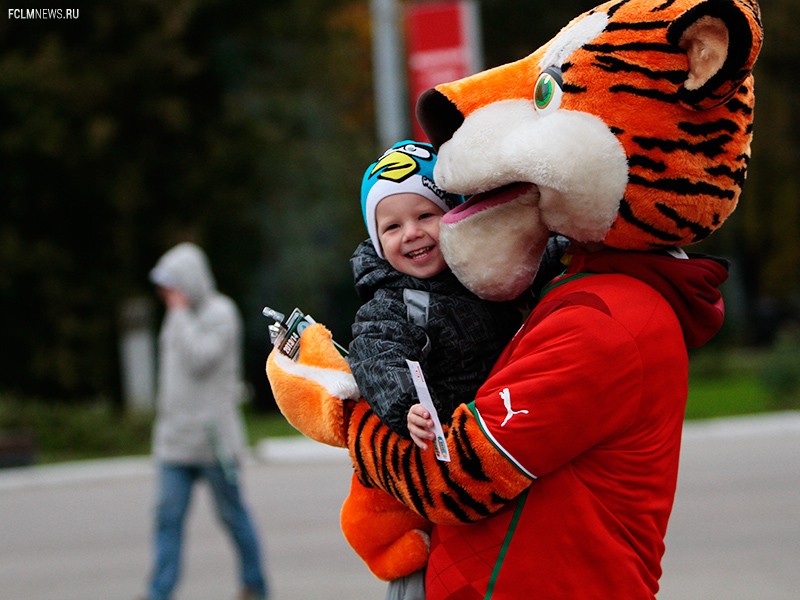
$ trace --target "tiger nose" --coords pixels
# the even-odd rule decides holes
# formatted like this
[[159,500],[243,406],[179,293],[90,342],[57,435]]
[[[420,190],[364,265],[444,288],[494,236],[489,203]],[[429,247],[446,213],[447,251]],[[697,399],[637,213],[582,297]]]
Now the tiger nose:
[[419,97],[416,108],[417,119],[432,145],[438,150],[441,145],[448,141],[464,121],[464,116],[450,99],[443,94],[434,89],[429,89]]

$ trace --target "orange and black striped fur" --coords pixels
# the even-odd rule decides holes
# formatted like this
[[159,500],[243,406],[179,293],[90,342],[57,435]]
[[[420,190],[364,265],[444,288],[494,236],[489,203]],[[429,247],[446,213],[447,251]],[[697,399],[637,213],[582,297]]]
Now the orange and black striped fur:
[[643,11],[637,2],[622,1],[605,4],[611,19],[603,34],[582,48],[562,66],[565,90],[564,107],[599,115],[624,146],[629,168],[628,186],[620,202],[619,215],[605,239],[607,245],[622,248],[639,248],[687,244],[702,240],[718,228],[735,207],[743,185],[750,152],[754,102],[752,68],[759,45],[753,43],[753,30],[760,31],[759,9],[754,1],[707,3],[709,16],[723,10],[735,14],[736,30],[732,32],[726,62],[719,74],[699,89],[688,89],[686,82],[686,57],[678,42],[686,28],[696,21],[690,13],[700,3],[658,0],[649,11]]
[[[469,195],[516,182],[537,184],[542,194],[539,209],[546,228],[583,242],[593,241],[617,248],[644,250],[699,242],[717,229],[734,209],[739,198],[750,155],[754,101],[752,68],[761,45],[762,27],[756,0],[612,0],[574,19],[560,34],[528,57],[431,90],[421,97],[417,115],[441,153],[436,182],[450,190]],[[721,27],[721,62],[705,80],[692,76],[690,61],[693,51],[700,52],[691,36],[704,27]],[[607,189],[609,197],[602,206],[575,188],[582,182],[601,184],[613,178]],[[535,101],[549,75],[549,85],[559,87],[560,104],[540,110]],[[592,127],[598,120],[621,146],[620,161],[613,150],[600,145]],[[497,164],[474,149],[479,145],[505,149]],[[497,121],[504,124],[516,120],[515,130],[493,134]],[[493,125],[471,130],[471,121],[487,120],[494,110]],[[512,106],[521,103],[531,105],[529,118]],[[595,223],[586,223],[586,210],[596,211]],[[553,126],[552,116],[562,120]]]
[[348,436],[354,467],[364,483],[387,491],[428,520],[442,524],[454,524],[481,520],[504,507],[530,484],[531,480],[525,476],[494,448],[482,432],[465,404],[456,409],[447,437],[452,462],[438,461],[432,451],[422,452],[411,442],[396,435],[371,411],[365,402],[355,403],[349,422]]
[[[701,240],[718,228],[733,210],[739,197],[749,158],[754,102],[752,69],[763,35],[756,0],[612,0],[576,18],[557,36],[527,58],[440,86],[421,97],[417,113],[432,142],[441,149],[435,177],[441,186],[453,192],[491,198],[496,188],[528,183],[534,190],[518,209],[517,222],[537,213],[544,237],[555,231],[577,240],[630,250],[672,247]],[[493,447],[464,404],[456,411],[448,437],[452,463],[443,463],[393,434],[362,403],[355,406],[347,435],[356,471],[363,483],[386,490],[425,517],[440,524],[477,521],[500,509],[531,483]],[[492,232],[511,236],[510,228],[492,229],[492,213],[497,203],[483,211],[474,204],[464,221],[483,219],[472,229],[458,229],[460,222],[452,226],[453,253],[463,252],[474,240],[475,256],[485,261]],[[461,281],[470,288],[471,267],[479,262],[451,255],[446,257]],[[717,41],[722,56],[707,56],[705,40]],[[496,275],[507,279],[513,264]],[[495,289],[497,281],[486,280],[487,290]],[[442,224],[442,237],[451,226]]]

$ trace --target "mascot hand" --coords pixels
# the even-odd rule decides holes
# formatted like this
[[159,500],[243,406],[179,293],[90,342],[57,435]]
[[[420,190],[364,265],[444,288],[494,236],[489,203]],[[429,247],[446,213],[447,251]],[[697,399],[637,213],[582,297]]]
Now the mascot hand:
[[347,438],[344,400],[359,398],[359,392],[346,360],[339,353],[333,343],[331,334],[322,324],[314,324],[303,330],[300,342],[299,360],[295,362],[274,348],[267,360],[266,370],[277,405],[288,422],[299,431],[313,440],[337,447],[345,447]]
[[429,553],[431,523],[382,490],[366,487],[353,475],[350,492],[342,507],[341,516],[341,527],[346,539],[376,577],[385,581],[391,581],[418,571],[426,566]]
[[446,441],[452,460],[448,462],[439,462],[431,448],[423,452],[411,441],[396,434],[373,413],[366,402],[352,404],[349,420],[348,443],[352,461],[359,479],[369,486],[382,489],[433,523],[454,525],[481,520],[508,506],[510,502],[531,485],[532,480],[501,452],[487,436],[473,413],[467,405],[461,404],[453,414],[452,423],[446,433]]

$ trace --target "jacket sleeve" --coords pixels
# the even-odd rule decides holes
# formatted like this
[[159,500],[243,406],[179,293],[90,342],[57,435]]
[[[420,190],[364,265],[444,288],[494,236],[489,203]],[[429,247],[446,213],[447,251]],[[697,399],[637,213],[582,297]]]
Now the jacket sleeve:
[[367,486],[382,489],[425,518],[438,524],[461,524],[484,519],[502,509],[531,484],[532,480],[497,449],[485,435],[467,405],[462,404],[455,411],[452,422],[446,433],[446,441],[451,457],[451,462],[438,461],[433,451],[421,451],[412,441],[401,438],[395,434],[362,402],[355,402],[346,408],[352,410],[348,420],[348,446],[357,476]]
[[425,371],[429,342],[425,330],[409,322],[406,316],[406,308],[400,294],[393,291],[382,290],[360,308],[352,328],[353,338],[349,348],[349,363],[359,389],[375,413],[395,432],[405,437],[409,436],[406,419],[409,408],[419,401],[415,391],[406,360],[418,361]]

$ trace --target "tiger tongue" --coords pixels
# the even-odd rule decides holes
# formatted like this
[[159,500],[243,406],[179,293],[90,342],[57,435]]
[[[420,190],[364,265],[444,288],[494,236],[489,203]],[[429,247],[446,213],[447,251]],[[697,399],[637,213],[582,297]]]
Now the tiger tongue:
[[474,215],[482,211],[510,202],[531,191],[531,189],[536,187],[533,183],[520,183],[519,182],[506,185],[496,189],[483,192],[474,195],[464,203],[452,209],[442,217],[443,223],[452,224]]

